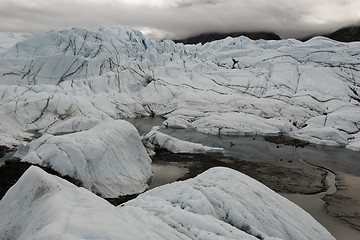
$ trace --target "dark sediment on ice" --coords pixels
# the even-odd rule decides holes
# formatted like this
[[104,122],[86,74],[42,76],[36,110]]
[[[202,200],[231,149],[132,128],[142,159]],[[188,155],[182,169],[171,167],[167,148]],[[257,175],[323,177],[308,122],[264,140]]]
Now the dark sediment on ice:
[[280,135],[282,136],[264,136],[264,140],[269,142],[277,144],[281,144],[289,146],[300,147],[304,147],[310,145],[310,143],[308,142],[293,138],[287,137],[288,136],[284,136]]
[[[12,161],[6,161],[4,165],[0,166],[0,201],[6,193],[18,180],[23,174],[32,164],[24,162],[15,161],[11,160]],[[116,206],[128,201],[138,196],[138,193],[133,195],[121,196],[117,198],[104,198],[112,204]],[[78,186],[82,186],[81,182],[68,176],[62,176],[57,172],[50,168],[38,166],[50,174],[58,176]]]
[[[2,199],[5,194],[8,190],[10,188],[14,185],[23,174],[32,164],[24,162],[9,160],[7,161],[6,161],[4,165],[0,166],[0,200]],[[52,169],[47,167],[38,166],[50,174],[55,175],[67,180],[67,181],[71,182],[77,186],[81,186],[81,183],[79,181],[68,176],[62,176],[58,173]]]
[[14,151],[6,146],[2,145],[0,145],[0,158],[4,157],[5,155],[6,154],[11,151]]

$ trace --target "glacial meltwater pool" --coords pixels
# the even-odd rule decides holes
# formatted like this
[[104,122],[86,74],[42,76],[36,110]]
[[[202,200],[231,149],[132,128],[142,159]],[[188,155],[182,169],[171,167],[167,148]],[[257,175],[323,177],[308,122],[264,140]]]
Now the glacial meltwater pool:
[[[281,139],[277,142],[276,137],[272,138],[271,142],[266,140],[263,136],[222,136],[205,134],[189,129],[173,129],[163,128],[161,132],[180,139],[213,147],[220,147],[224,148],[224,156],[231,157],[231,161],[246,161],[258,163],[265,163],[297,169],[302,168],[307,165],[314,167],[318,166],[327,171],[326,183],[329,187],[327,191],[314,194],[309,194],[279,193],[283,196],[294,202],[308,212],[333,234],[332,235],[338,239],[355,240],[360,239],[360,231],[355,230],[348,224],[335,217],[331,216],[326,212],[325,203],[322,199],[326,194],[332,194],[337,191],[335,184],[336,182],[335,178],[341,176],[349,176],[360,184],[360,152],[356,152],[345,148],[337,147],[322,146],[311,144],[302,145],[301,143],[296,147],[292,144],[287,145],[283,143]],[[168,160],[158,160],[154,156],[153,166],[154,176],[151,188],[164,184],[172,182],[184,177],[188,173],[191,166],[188,166],[182,161],[177,162],[175,155],[170,155]],[[158,117],[149,117],[151,118],[132,119],[128,120],[135,125],[141,134],[149,132],[153,126],[159,126],[165,119]],[[204,159],[203,164],[207,164]],[[201,160],[196,162],[201,164]],[[185,162],[191,162],[191,159]]]

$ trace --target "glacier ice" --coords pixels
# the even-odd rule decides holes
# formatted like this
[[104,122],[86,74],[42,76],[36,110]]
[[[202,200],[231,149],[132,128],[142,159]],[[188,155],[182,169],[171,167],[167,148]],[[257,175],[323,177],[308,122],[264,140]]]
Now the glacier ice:
[[[94,29],[75,28],[32,35],[0,35],[0,144],[10,147],[22,144],[16,156],[25,161],[51,167],[63,175],[68,175],[81,181],[85,187],[103,196],[112,197],[145,191],[151,173],[150,160],[134,127],[120,120],[128,117],[165,116],[164,126],[175,128],[190,128],[204,133],[235,135],[284,135],[320,144],[341,146],[360,151],[360,42],[341,43],[319,36],[303,43],[293,39],[274,41],[253,41],[245,37],[230,38],[201,45],[183,45],[167,40],[161,41],[151,40],[138,31],[120,27],[101,26]],[[161,187],[142,194],[136,199],[116,208],[90,192],[47,174],[32,166],[0,202],[0,236],[22,239],[81,239],[92,238],[115,239],[193,239],[197,238],[230,239],[333,239],[329,233],[311,217],[299,208],[257,182],[237,172],[228,169],[214,168],[193,179]],[[178,140],[153,129],[143,140],[173,151],[221,151]]]
[[159,131],[161,127],[156,126],[151,129],[151,131],[143,136],[142,137],[142,141],[149,151],[154,151],[157,149],[163,149],[173,153],[223,153],[224,149],[220,148],[205,146],[198,143],[194,143],[182,140],[176,138],[163,133]]
[[6,194],[0,202],[0,234],[3,239],[140,239],[260,239],[268,240],[275,239],[309,239],[324,240],[335,239],[321,225],[302,209],[255,180],[239,172],[225,168],[213,168],[192,179],[156,188],[140,195],[135,199],[122,205],[115,207],[86,189],[77,187],[63,179],[48,174],[39,168],[31,166],[18,181]]
[[13,33],[15,32],[6,33],[2,32],[1,34],[0,32],[0,54],[10,48],[18,42],[19,42],[31,36],[31,34],[21,33]]
[[57,136],[46,134],[22,147],[15,153],[14,157],[21,159],[22,162],[27,162],[41,166],[50,167],[63,176],[68,176],[79,181],[82,186],[104,197],[113,198],[120,196],[133,194],[145,191],[152,176],[151,165],[151,160],[148,156],[137,131],[133,125],[123,120],[112,120],[110,121],[103,121],[88,130],[81,131]]
[[[211,134],[264,135],[282,134],[320,144],[346,146],[359,151],[360,91],[359,57],[360,42],[341,43],[319,36],[303,43],[292,39],[276,41],[252,41],[245,37],[230,38],[201,45],[190,45],[176,44],[169,40],[159,41],[149,39],[138,31],[120,27],[101,26],[92,30],[77,28],[28,36],[10,47],[1,35],[0,44],[3,48],[0,60],[0,140],[2,145],[10,146],[22,143],[31,136],[29,132],[38,131],[43,134],[60,132],[61,127],[66,132],[78,131],[76,123],[86,120],[97,121],[130,117],[159,115],[167,117],[166,125],[170,127],[190,128]],[[239,62],[234,66],[233,59]]]

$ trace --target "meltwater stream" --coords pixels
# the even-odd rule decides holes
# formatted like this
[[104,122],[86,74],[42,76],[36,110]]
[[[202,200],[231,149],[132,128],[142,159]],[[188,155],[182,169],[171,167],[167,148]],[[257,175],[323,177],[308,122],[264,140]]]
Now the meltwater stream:
[[[326,180],[329,187],[326,192],[308,195],[300,194],[281,194],[301,207],[308,212],[324,226],[329,230],[336,239],[356,240],[360,239],[360,232],[353,229],[350,226],[327,214],[324,206],[324,202],[321,198],[327,194],[331,194],[336,191],[335,180],[335,175],[332,171],[337,173],[348,174],[357,177],[360,184],[360,153],[343,148],[312,145],[301,147],[297,147],[265,141],[264,137],[260,136],[243,137],[241,136],[222,136],[205,134],[189,129],[169,129],[165,128],[160,131],[177,138],[188,141],[202,144],[213,147],[220,147],[224,148],[224,155],[247,161],[275,163],[279,163],[279,160],[289,167],[298,167],[297,163],[306,161],[309,164],[329,169]],[[153,164],[154,180],[151,187],[154,187],[174,181],[187,173],[186,167],[178,165],[157,162]],[[164,119],[159,117],[150,117],[152,118],[130,119],[129,121],[136,126],[140,134],[149,132],[153,126],[159,126]]]
[[335,174],[329,171],[327,171],[328,174],[326,178],[327,184],[329,187],[326,192],[320,192],[322,193],[308,195],[302,194],[295,194],[279,193],[283,196],[296,204],[312,215],[316,220],[320,223],[338,240],[344,239],[345,240],[355,240],[359,239],[360,232],[355,230],[344,224],[337,219],[329,215],[326,211],[324,207],[325,203],[322,199],[326,194],[330,195],[336,192],[335,179]]

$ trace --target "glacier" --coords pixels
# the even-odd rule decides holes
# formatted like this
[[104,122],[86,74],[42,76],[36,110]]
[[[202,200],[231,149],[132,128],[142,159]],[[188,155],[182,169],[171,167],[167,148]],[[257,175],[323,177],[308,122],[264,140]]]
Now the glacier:
[[6,194],[0,202],[0,232],[3,239],[123,239],[262,239],[267,240],[292,239],[297,240],[304,239],[325,240],[335,239],[305,211],[260,183],[249,177],[237,171],[225,168],[213,168],[192,179],[167,185],[153,189],[122,205],[115,207],[103,199],[83,188],[74,185],[61,178],[48,174],[39,168],[32,165],[18,181]]
[[18,42],[19,42],[31,36],[31,34],[23,33],[17,33],[12,32],[8,33],[0,33],[0,43],[1,41],[0,48],[0,54],[9,48],[10,48]]
[[18,149],[15,155],[18,160],[52,168],[62,175],[67,175],[81,181],[83,188],[79,188],[59,178],[47,174],[36,167],[31,167],[0,201],[0,234],[5,238],[32,239],[84,239],[89,238],[112,239],[259,239],[334,239],[331,235],[307,213],[254,180],[233,170],[218,168],[211,169],[195,178],[153,189],[118,207],[114,207],[93,193],[106,197],[114,197],[143,192],[152,174],[149,157],[141,141],[150,148],[162,147],[174,152],[222,152],[221,148],[213,148],[183,141],[161,133],[157,127],[141,138],[135,128],[121,119],[133,117],[160,116],[165,117],[161,127],[191,129],[208,134],[225,135],[242,135],[287,136],[318,144],[346,147],[360,152],[360,42],[342,43],[322,37],[316,37],[304,43],[293,39],[275,41],[253,41],[245,37],[229,38],[205,44],[191,45],[176,44],[169,40],[151,40],[138,31],[121,27],[100,26],[94,29],[75,28],[32,35],[0,35],[0,145]]
[[1,144],[9,147],[18,145],[31,137],[34,131],[52,134],[77,131],[76,126],[86,119],[99,120],[158,115],[165,117],[164,126],[180,128],[191,128],[208,134],[263,135],[284,135],[319,144],[348,147],[359,151],[360,93],[359,67],[360,61],[360,42],[342,43],[322,37],[316,37],[304,43],[293,39],[274,41],[253,41],[245,37],[230,38],[205,44],[191,45],[176,44],[168,40],[151,40],[138,31],[120,27],[101,26],[93,30],[75,28],[29,36],[25,39],[2,51],[0,59],[0,140]]
[[50,134],[46,134],[24,146],[19,147],[18,151],[14,154],[14,158],[22,159],[20,161],[51,168],[57,172],[62,176],[68,176],[78,181],[80,185],[98,194],[103,197],[114,198],[121,196],[134,194],[145,191],[148,187],[148,182],[152,179],[151,161],[142,143],[139,135],[135,127],[126,121],[122,120],[114,120],[110,121],[103,121],[88,130],[56,136]]

